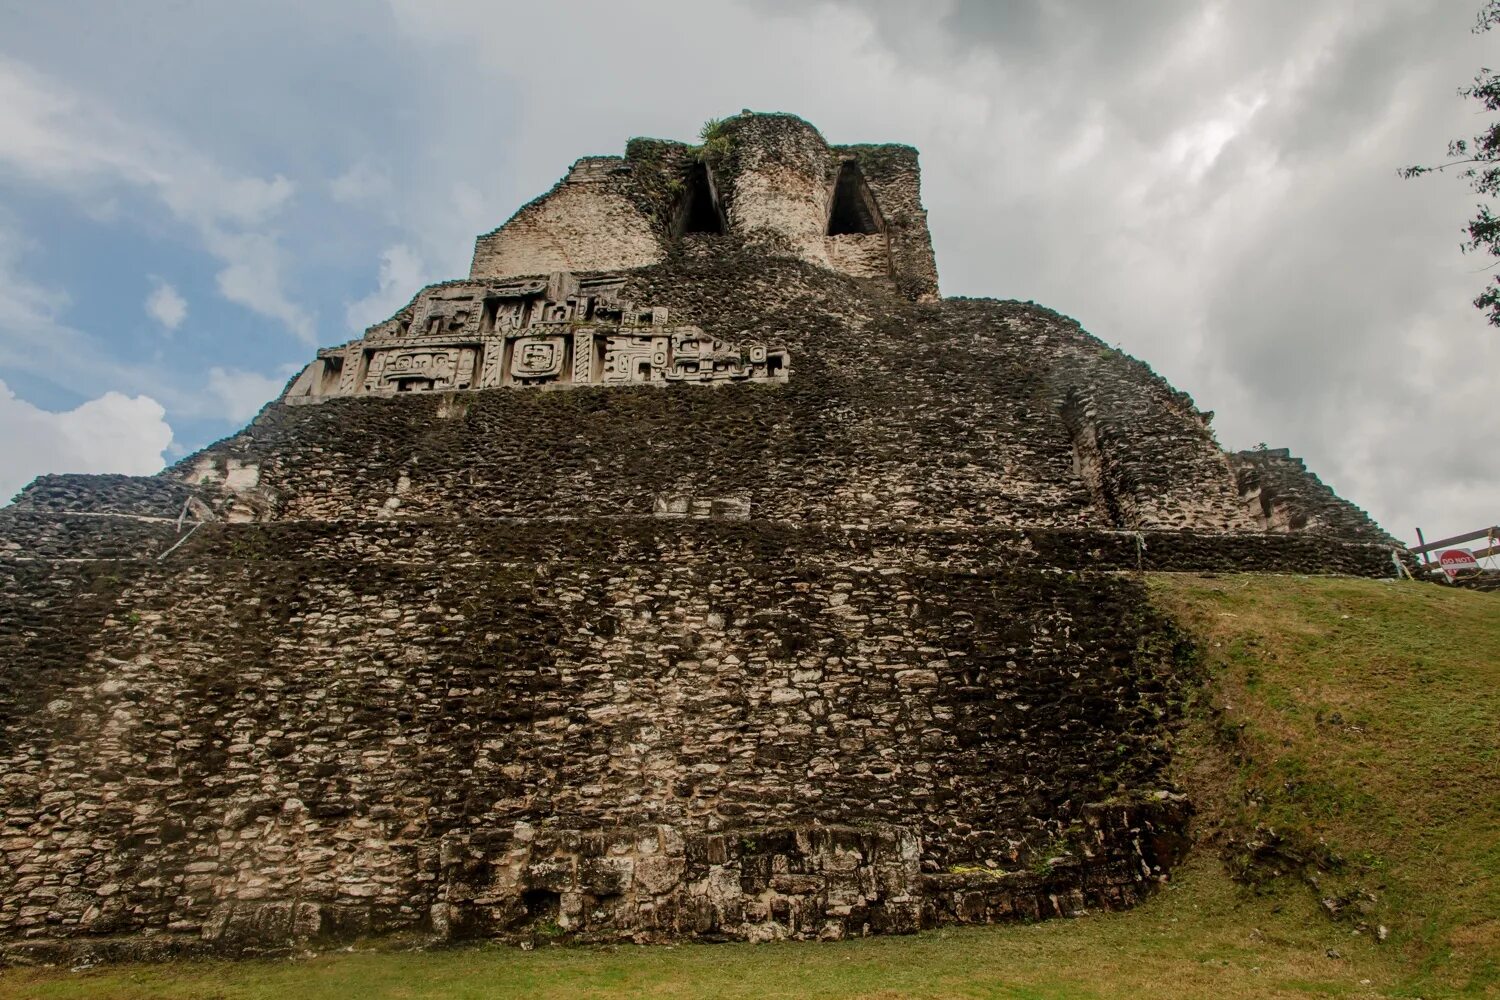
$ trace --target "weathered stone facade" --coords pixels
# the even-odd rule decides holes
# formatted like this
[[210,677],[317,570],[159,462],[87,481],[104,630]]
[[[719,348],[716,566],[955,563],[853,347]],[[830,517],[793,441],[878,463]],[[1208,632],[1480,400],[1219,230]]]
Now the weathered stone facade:
[[1230,458],[1239,490],[1257,523],[1271,531],[1309,531],[1349,538],[1361,538],[1380,543],[1394,544],[1394,540],[1357,507],[1339,497],[1287,449],[1257,449],[1231,453]]
[[669,327],[666,308],[639,308],[619,297],[625,279],[606,275],[580,281],[563,271],[543,280],[515,282],[454,282],[428,288],[390,320],[371,328],[363,338],[338,348],[320,350],[317,357],[283,393],[283,402],[296,405],[342,396],[500,388],[651,384],[721,384],[785,380],[791,372],[786,350],[755,343],[744,347],[711,337],[696,327]]
[[[1148,606],[1135,570],[1238,570],[1394,574],[1401,551],[1374,524],[1279,453],[1225,455],[1189,398],[1062,316],[1026,303],[939,300],[909,148],[832,147],[791,116],[740,116],[723,126],[735,139],[699,161],[682,145],[635,140],[625,160],[582,160],[559,189],[480,242],[473,276],[427,288],[391,320],[320,356],[248,428],[154,477],[44,476],[0,514],[0,945],[10,957],[272,951],[396,931],[441,940],[571,935],[587,939],[834,937],[1127,906],[1151,889],[1181,853],[1189,807],[1163,777],[1186,670],[1179,638]],[[690,172],[686,195],[657,181]]]
[[[521,209],[506,225],[477,239],[470,277],[477,280],[551,273],[632,269],[662,262],[685,235],[718,233],[758,241],[782,253],[856,277],[877,279],[915,299],[936,299],[937,274],[924,210],[920,202],[917,152],[908,145],[830,146],[812,126],[791,114],[744,114],[722,121],[716,139],[701,149],[663,140],[632,140],[624,157],[591,157],[579,160],[554,189]],[[694,199],[702,199],[703,226],[694,225]]]

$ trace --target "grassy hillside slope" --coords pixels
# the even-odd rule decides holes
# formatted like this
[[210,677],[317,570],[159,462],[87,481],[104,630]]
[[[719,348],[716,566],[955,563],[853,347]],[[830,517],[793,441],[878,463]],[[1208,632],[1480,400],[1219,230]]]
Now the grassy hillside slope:
[[1480,995],[1500,990],[1500,597],[1433,586],[1362,580],[1248,577],[1162,577],[1150,581],[1155,600],[1194,634],[1212,678],[1194,722],[1180,740],[1178,759],[1208,829],[1256,879],[1307,863],[1301,876],[1346,926],[1388,930],[1387,946],[1409,993],[1459,988]]
[[[19,969],[0,972],[0,997],[206,998],[671,996],[676,997],[1217,997],[1500,996],[1500,598],[1421,585],[1330,579],[1164,576],[1149,580],[1153,599],[1197,637],[1206,680],[1176,745],[1180,779],[1198,801],[1201,844],[1168,888],[1135,911],[1023,926],[942,930],[913,937],[817,944],[537,950],[481,947],[449,952],[354,951],[289,962],[189,963],[76,971]],[[1251,884],[1231,881],[1221,857]]]

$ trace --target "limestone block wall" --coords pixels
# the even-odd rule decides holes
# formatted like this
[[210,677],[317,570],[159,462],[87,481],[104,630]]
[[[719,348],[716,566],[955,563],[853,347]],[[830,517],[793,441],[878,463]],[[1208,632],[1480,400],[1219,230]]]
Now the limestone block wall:
[[141,477],[118,474],[55,474],[41,477],[22,491],[17,497],[28,510],[58,513],[77,510],[98,514],[125,514],[144,515],[174,520],[194,491],[176,478],[159,476]]
[[841,156],[852,157],[880,205],[888,242],[893,279],[902,294],[917,301],[935,301],[939,294],[938,275],[926,213],[921,201],[918,152],[914,147],[898,144],[864,144],[834,147]]
[[1036,307],[977,299],[920,304],[794,261],[720,252],[629,273],[625,297],[731,341],[773,343],[789,348],[794,373],[782,384],[672,389],[648,386],[410,394],[384,399],[338,399],[312,407],[272,406],[244,432],[181,464],[171,475],[220,489],[214,504],[224,517],[287,518],[585,515],[636,516],[696,505],[729,504],[750,518],[850,524],[1086,527],[1121,530],[1262,531],[1245,507],[1225,458],[1192,404],[1139,363],[1105,347],[1063,317]]
[[[721,535],[771,529],[789,546],[812,543],[927,566],[969,571],[993,564],[1062,570],[1145,571],[1218,571],[1339,574],[1372,577],[1399,577],[1393,558],[1414,566],[1407,552],[1391,542],[1346,540],[1312,533],[1226,534],[1185,530],[1124,531],[1088,528],[950,528],[849,525],[801,525],[787,521],[751,522],[729,505],[706,505],[681,514],[665,508],[652,515],[612,518],[664,537],[693,537],[710,546]],[[150,560],[205,547],[210,551],[244,552],[253,538],[269,539],[288,550],[353,561],[379,555],[421,558],[424,546],[469,548],[472,553],[499,551],[477,540],[501,524],[525,524],[527,560],[560,559],[572,515],[524,519],[391,518],[335,522],[344,528],[335,532],[317,522],[292,521],[249,523],[221,520],[176,522],[170,518],[36,512],[20,505],[0,512],[0,554],[26,564],[76,560]],[[485,530],[477,537],[471,524]]]
[[1380,573],[1392,549],[1315,535],[824,527],[688,517],[229,522],[171,519],[177,491],[160,491],[144,513],[89,513],[147,497],[150,484],[114,477],[50,477],[0,517],[0,954],[32,961],[138,958],[196,951],[268,952],[402,930],[440,938],[575,935],[599,939],[833,937],[1130,905],[1180,854],[1187,806],[1160,782],[1184,676],[1181,648],[1131,580],[1098,570],[1235,568]]
[[[48,477],[26,493],[21,509],[142,513],[175,521],[191,491],[224,520],[690,515],[698,513],[805,524],[1233,533],[1282,531],[1394,545],[1365,521],[1318,515],[1272,525],[1250,508],[1203,415],[1145,366],[1107,347],[1055,313],[1022,304],[965,299],[920,306],[792,261],[718,254],[683,259],[627,276],[629,298],[721,335],[789,344],[796,370],[786,383],[719,388],[599,387],[556,392],[511,389],[328,401],[316,407],[271,406],[245,431],[187,460],[160,479]],[[1310,504],[1282,486],[1282,504]]]
[[1232,453],[1228,457],[1236,476],[1239,489],[1251,516],[1269,531],[1323,531],[1343,537],[1364,539],[1379,543],[1396,544],[1395,540],[1375,523],[1362,509],[1337,495],[1307,468],[1304,461],[1291,455],[1288,449],[1256,449]]
[[1190,528],[1217,531],[1256,531],[1265,527],[1243,508],[1229,460],[1209,431],[1208,418],[1196,410],[1190,399],[1141,366],[1104,347],[1077,341],[1065,346],[1057,363],[1066,387],[1061,414],[1073,440],[1076,470],[1088,485],[1096,506],[1114,527],[1133,529]]
[[590,157],[577,162],[566,177],[548,193],[522,207],[505,225],[476,239],[470,278],[495,278],[544,274],[561,271],[592,271],[634,268],[654,263],[662,257],[662,246],[650,220],[627,194],[630,169],[621,157]]
[[[1185,805],[1170,798],[1128,807],[1104,806],[1087,809],[1077,826],[1076,855],[1053,858],[1038,870],[922,873],[920,837],[908,827],[885,825],[750,828],[732,833],[683,833],[671,826],[558,832],[521,824],[510,830],[456,835],[445,841],[449,877],[445,899],[432,907],[432,931],[447,938],[512,938],[555,929],[585,940],[698,937],[760,941],[789,938],[838,939],[875,933],[904,933],[940,925],[1061,916],[1131,906],[1151,888],[1142,871],[1162,871],[1180,856]],[[231,909],[222,923],[258,926],[265,903]]]
[[849,234],[825,237],[825,249],[829,265],[832,269],[854,277],[869,278],[888,278],[891,268],[888,241],[884,234]]
[[[748,236],[759,232],[775,234],[777,248],[788,248],[797,257],[857,277],[888,277],[906,297],[923,301],[935,300],[939,289],[926,213],[921,204],[918,153],[913,147],[896,144],[829,146],[817,130],[795,115],[759,114],[728,119],[723,130],[731,149],[717,168],[735,231]],[[862,238],[828,237],[827,228],[838,170],[847,161],[854,166],[874,197],[881,223],[881,234]]]
[[[854,554],[835,536],[793,543],[777,528],[708,522],[458,523],[436,532],[338,524],[206,525],[163,559],[0,560],[0,936],[12,940],[141,935],[267,947],[312,929],[330,939],[394,929],[524,929],[542,919],[560,919],[583,891],[587,857],[613,857],[633,878],[613,907],[579,926],[629,935],[667,927],[650,914],[679,910],[672,932],[738,935],[822,932],[828,917],[866,920],[826,880],[830,860],[779,894],[804,900],[790,920],[774,897],[743,890],[742,909],[705,918],[700,880],[724,865],[823,855],[740,846],[694,869],[686,848],[577,850],[560,873],[557,847],[602,831],[667,826],[684,842],[828,827],[901,827],[900,848],[878,847],[844,861],[878,869],[884,850],[906,865],[905,883],[866,893],[860,906],[900,903],[904,928],[929,911],[910,882],[966,862],[1019,873],[1057,854],[1091,875],[1047,882],[1051,896],[1139,894],[1151,868],[1141,869],[1129,827],[1089,805],[1138,789],[1144,808],[1159,790],[1169,720],[1180,683],[1171,638],[1131,582],[1064,576],[1044,569],[955,571],[899,552]],[[1038,884],[997,884],[995,897],[1022,914],[1039,905]]]

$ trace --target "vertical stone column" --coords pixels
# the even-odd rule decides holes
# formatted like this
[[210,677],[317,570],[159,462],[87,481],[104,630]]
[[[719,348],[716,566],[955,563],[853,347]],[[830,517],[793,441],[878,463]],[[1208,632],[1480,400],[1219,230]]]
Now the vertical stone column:
[[571,381],[575,384],[587,385],[593,383],[594,336],[592,331],[586,328],[575,331],[572,338],[572,376]]
[[714,168],[721,185],[721,196],[727,196],[730,231],[751,237],[758,231],[769,231],[783,238],[797,257],[828,267],[825,237],[834,174],[837,164],[829,146],[815,128],[796,116],[775,114],[736,117],[723,126],[731,149]]

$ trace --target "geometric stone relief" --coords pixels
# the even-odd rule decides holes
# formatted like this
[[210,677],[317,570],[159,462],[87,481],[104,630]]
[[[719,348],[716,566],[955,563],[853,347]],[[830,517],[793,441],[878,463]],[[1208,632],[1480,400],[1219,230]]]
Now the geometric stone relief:
[[622,299],[623,278],[608,276],[579,279],[561,271],[541,280],[503,282],[463,281],[431,286],[391,319],[368,329],[364,337],[337,348],[323,349],[285,393],[285,403],[310,403],[337,396],[456,391],[504,387],[557,387],[591,385],[715,384],[786,381],[790,374],[790,358],[785,348],[753,343],[742,345],[715,338],[692,326],[669,327],[665,307],[639,307]]
[[653,515],[660,518],[682,518],[736,520],[749,520],[752,506],[748,498],[741,496],[707,497],[673,493],[664,493],[655,495],[653,506]]

